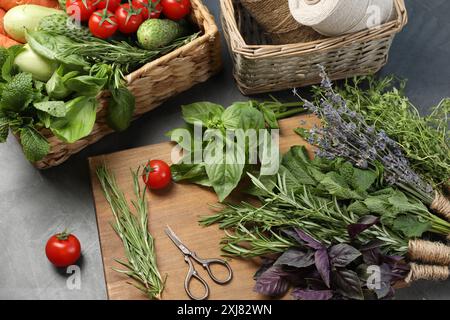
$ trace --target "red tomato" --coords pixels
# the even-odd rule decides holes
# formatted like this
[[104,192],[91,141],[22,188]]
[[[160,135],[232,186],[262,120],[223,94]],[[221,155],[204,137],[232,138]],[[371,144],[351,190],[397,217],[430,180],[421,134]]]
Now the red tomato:
[[141,14],[144,20],[151,19],[156,19],[160,17],[162,10],[162,5],[160,4],[160,0],[151,0],[149,3],[149,0],[132,0],[132,6],[139,9],[142,9]]
[[45,250],[48,260],[57,267],[66,267],[75,264],[80,257],[81,253],[81,246],[79,240],[73,235],[65,231],[61,233],[53,236],[48,240]]
[[102,39],[106,39],[110,37],[117,31],[118,27],[118,21],[116,17],[111,12],[106,10],[107,9],[103,9],[94,12],[91,16],[89,20],[89,28],[92,34],[97,37]]
[[136,32],[143,21],[143,18],[141,14],[141,10],[135,8],[129,4],[122,4],[116,9],[115,14],[117,18],[119,26],[119,30],[123,33],[127,34]]
[[121,0],[98,0],[95,2],[96,8],[97,9],[103,9],[107,8],[108,11],[114,12],[120,4],[121,2]]
[[161,4],[163,8],[163,14],[168,18],[172,20],[178,20],[182,19],[190,13],[191,5],[190,0],[161,0]]
[[70,0],[66,2],[66,13],[77,21],[82,21],[80,22],[88,21],[90,17],[95,10],[95,6],[93,1],[89,0]]
[[161,160],[151,160],[145,168],[143,176],[144,183],[146,184],[149,189],[157,190],[166,188],[170,183],[172,179],[171,171],[169,165],[165,162]]

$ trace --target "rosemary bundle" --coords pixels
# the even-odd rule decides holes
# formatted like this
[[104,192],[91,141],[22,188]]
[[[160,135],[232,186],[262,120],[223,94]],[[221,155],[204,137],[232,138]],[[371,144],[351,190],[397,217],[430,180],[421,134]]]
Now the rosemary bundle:
[[101,184],[105,197],[109,204],[113,213],[115,220],[112,226],[122,242],[125,250],[126,261],[115,260],[125,268],[124,270],[114,268],[114,270],[126,275],[135,281],[129,283],[141,291],[150,299],[160,299],[165,283],[158,270],[155,251],[154,240],[148,229],[148,212],[146,198],[146,189],[141,189],[139,182],[139,171],[132,172],[134,184],[134,192],[136,199],[131,201],[133,207],[136,214],[133,213],[129,205],[125,196],[118,186],[114,175],[104,166],[97,167],[97,175]]

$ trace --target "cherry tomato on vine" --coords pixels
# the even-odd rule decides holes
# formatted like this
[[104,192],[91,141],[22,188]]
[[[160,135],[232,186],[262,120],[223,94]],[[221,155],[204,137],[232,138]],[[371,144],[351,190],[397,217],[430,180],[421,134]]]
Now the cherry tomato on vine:
[[68,0],[66,3],[66,13],[77,21],[82,21],[80,22],[88,21],[90,17],[95,10],[96,8],[93,1],[89,0]]
[[66,267],[75,264],[80,257],[81,253],[81,246],[79,240],[75,236],[65,231],[51,237],[48,241],[45,249],[48,260],[57,267]]
[[168,18],[172,20],[178,20],[182,19],[189,14],[191,9],[191,5],[190,0],[161,0],[161,4],[163,8],[163,14]]
[[115,14],[117,18],[119,26],[119,30],[123,33],[127,34],[136,32],[143,21],[143,18],[141,14],[141,9],[135,8],[129,4],[122,4],[116,9]]
[[144,20],[151,19],[155,19],[159,18],[162,12],[162,5],[160,4],[160,0],[132,0],[132,6],[139,9],[142,9],[141,14]]
[[99,9],[105,9],[105,8],[109,11],[114,12],[121,3],[121,0],[97,0],[95,3],[97,11]]
[[165,162],[161,160],[150,160],[144,170],[143,179],[145,183],[149,189],[157,190],[166,188],[171,182],[172,178],[171,171],[169,165]]
[[91,33],[95,36],[102,39],[106,39],[112,36],[117,30],[119,26],[117,18],[115,17],[113,13],[105,9],[103,9],[94,12],[91,16],[88,23]]

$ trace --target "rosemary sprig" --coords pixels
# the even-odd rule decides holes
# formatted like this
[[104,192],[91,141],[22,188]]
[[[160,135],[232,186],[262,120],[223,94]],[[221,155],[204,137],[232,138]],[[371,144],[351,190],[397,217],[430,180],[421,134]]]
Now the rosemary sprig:
[[165,283],[158,270],[155,251],[154,240],[148,229],[148,211],[146,197],[146,189],[141,189],[139,182],[139,169],[132,173],[134,184],[134,192],[136,199],[131,201],[132,206],[136,214],[133,213],[129,205],[125,196],[118,186],[114,175],[104,165],[97,168],[97,175],[100,181],[104,195],[110,206],[115,219],[112,226],[122,242],[125,250],[125,254],[127,262],[116,260],[119,264],[126,268],[123,270],[112,268],[116,271],[126,275],[135,281],[129,283],[139,289],[151,299],[160,299]]
[[100,40],[76,42],[72,41],[64,45],[64,49],[61,53],[61,56],[79,55],[94,63],[103,63],[120,65],[122,72],[130,72],[134,69],[174,50],[196,39],[200,33],[196,33],[191,35],[177,39],[172,43],[156,50],[146,50],[132,45],[124,41],[118,41],[108,42]]
[[[292,246],[292,241],[288,236],[279,231],[286,228],[298,228],[311,235],[326,245],[334,243],[346,243],[350,242],[347,229],[349,225],[357,223],[360,217],[348,211],[335,199],[322,198],[312,194],[307,186],[303,186],[303,192],[293,192],[287,186],[285,176],[278,175],[278,181],[275,186],[275,190],[269,190],[258,178],[251,176],[253,184],[265,195],[261,198],[265,203],[260,207],[245,203],[238,205],[228,204],[226,208],[214,215],[201,218],[200,224],[208,226],[219,222],[219,228],[233,230],[227,233],[223,241],[223,251],[231,256],[252,257],[281,252]],[[363,243],[376,239],[382,241],[386,252],[404,255],[408,249],[407,239],[383,226],[374,226],[358,236],[358,240]]]

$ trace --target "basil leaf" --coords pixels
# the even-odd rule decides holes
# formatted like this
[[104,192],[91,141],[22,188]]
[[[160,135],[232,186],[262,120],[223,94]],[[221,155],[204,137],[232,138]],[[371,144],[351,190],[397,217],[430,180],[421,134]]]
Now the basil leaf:
[[359,300],[363,300],[364,298],[360,280],[356,272],[350,270],[344,269],[336,269],[332,274],[333,278],[333,282],[337,289],[337,292],[346,297],[352,299]]
[[[76,92],[85,96],[95,96],[103,89],[109,79],[105,78],[99,78],[92,76],[85,75],[87,76],[80,76],[69,79],[65,83],[68,89]],[[117,90],[122,90],[120,89],[115,89],[117,96]],[[113,94],[114,96],[114,91]]]
[[180,182],[184,181],[193,183],[208,187],[212,186],[207,175],[204,164],[173,164],[171,168],[172,177],[175,182]]
[[67,74],[64,74],[64,67],[61,65],[53,74],[52,76],[46,84],[46,91],[49,97],[57,100],[61,100],[65,98],[73,91],[67,87],[66,84],[67,81],[77,76],[78,76],[79,72],[75,71],[68,72]]
[[118,132],[126,130],[129,126],[132,120],[135,108],[135,98],[133,94],[126,88],[120,88],[112,90],[112,96],[109,101],[107,119],[108,125],[113,129]]
[[187,123],[192,124],[196,122],[202,122],[204,127],[208,127],[209,122],[212,120],[218,120],[221,116],[225,109],[220,105],[208,102],[200,102],[187,105],[182,105],[182,114],[183,118]]
[[329,254],[331,265],[332,265],[336,267],[345,267],[352,262],[362,254],[358,251],[358,250],[351,246],[347,244],[343,243],[335,245],[329,249]]
[[259,107],[269,128],[274,129],[279,129],[279,126],[278,121],[275,114],[273,110],[263,105],[259,105]]
[[50,146],[48,142],[36,129],[31,126],[26,126],[20,129],[20,138],[24,153],[27,159],[32,162],[40,161],[48,154],[50,150]]
[[255,286],[254,291],[263,295],[275,297],[284,295],[288,290],[290,286],[289,280],[287,278],[285,273],[280,266],[273,266],[263,273],[257,280]]
[[242,129],[246,130],[251,129],[264,129],[265,126],[264,121],[264,117],[260,111],[253,107],[253,101],[247,102],[239,102],[235,103],[226,109],[222,116],[222,120],[225,128],[230,129]]
[[277,260],[274,265],[283,265],[298,268],[303,268],[311,266],[315,264],[314,255],[314,251],[308,251],[306,252],[298,249],[292,248],[294,249],[289,249],[280,256]]
[[67,112],[66,117],[52,120],[51,126],[50,128],[57,137],[67,143],[73,143],[87,136],[92,132],[95,122],[98,103],[96,99],[92,97],[86,97],[78,97],[66,103]]
[[60,118],[65,117],[67,112],[65,103],[62,101],[46,101],[42,102],[34,103],[33,106],[37,109],[47,113],[52,116],[55,117]]
[[[220,202],[226,199],[229,195],[237,186],[242,176],[245,165],[245,155],[242,147],[236,144],[234,152],[224,152],[224,148],[225,148],[223,139],[224,137],[219,134],[215,134],[215,139],[210,141],[205,150],[205,163],[206,172],[213,188],[218,196]],[[232,143],[234,142],[227,141],[227,143]],[[231,150],[228,147],[227,150]]]

